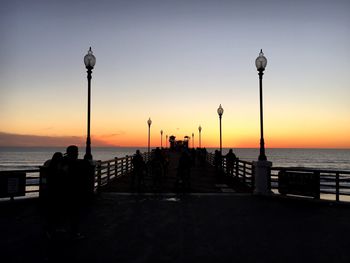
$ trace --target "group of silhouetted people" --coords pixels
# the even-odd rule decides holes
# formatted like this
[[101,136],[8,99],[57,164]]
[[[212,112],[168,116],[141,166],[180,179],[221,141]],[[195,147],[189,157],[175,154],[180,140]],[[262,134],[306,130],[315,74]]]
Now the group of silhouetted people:
[[145,190],[145,176],[148,176],[152,178],[153,186],[154,190],[161,190],[163,181],[166,176],[168,170],[169,158],[166,151],[157,147],[152,153],[150,159],[146,163],[138,149],[132,159],[133,171],[131,175],[131,188],[134,188],[136,182],[137,191]]
[[[132,191],[137,190],[138,192],[142,192],[146,190],[146,188],[151,189],[156,192],[164,190],[164,181],[168,172],[169,162],[169,156],[168,149],[161,149],[157,147],[151,154],[148,160],[143,159],[147,156],[143,156],[138,149],[132,159],[133,171],[131,174],[130,186]],[[206,148],[190,149],[185,147],[181,149],[180,157],[176,167],[175,190],[180,191],[184,190],[189,191],[191,187],[191,169],[198,162],[200,166],[205,166],[207,153]],[[149,179],[150,184],[146,185],[145,178]]]
[[215,150],[214,157],[214,162],[213,160],[214,165],[217,175],[222,175],[223,173],[223,158],[227,159],[226,160],[226,173],[230,176],[232,176],[234,173],[235,161],[236,163],[237,158],[232,149],[230,149],[228,153],[224,156],[223,157],[221,153],[219,150]]
[[72,145],[66,148],[66,154],[59,152],[54,153],[52,159],[45,162],[44,167],[46,170],[47,179],[46,188],[46,193],[44,205],[47,218],[47,226],[46,233],[49,238],[55,238],[59,236],[68,236],[75,239],[81,238],[79,227],[79,223],[82,211],[91,199],[93,193],[94,173],[89,160],[78,160],[78,146]]

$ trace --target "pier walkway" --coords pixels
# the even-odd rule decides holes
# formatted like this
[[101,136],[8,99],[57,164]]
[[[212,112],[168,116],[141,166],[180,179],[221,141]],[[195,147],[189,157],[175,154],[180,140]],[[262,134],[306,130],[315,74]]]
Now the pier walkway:
[[[240,193],[250,191],[243,184],[233,178],[228,178],[221,176],[216,172],[214,167],[207,162],[202,162],[202,164],[198,158],[191,167],[190,176],[190,189],[186,189],[185,192],[198,193],[211,193],[236,192]],[[171,152],[168,154],[169,164],[166,175],[162,177],[160,185],[155,186],[151,174],[145,174],[145,185],[139,189],[137,189],[136,183],[132,187],[131,180],[131,176],[126,176],[119,178],[117,178],[101,190],[104,192],[121,192],[125,193],[129,192],[160,193],[173,193],[185,191],[177,186],[177,172],[180,156],[180,152]]]
[[9,203],[0,203],[0,242],[2,262],[173,262],[325,262],[350,262],[349,242],[350,228],[350,207],[319,201],[261,197],[243,194],[138,194],[102,193],[94,202],[81,222],[81,231],[87,237],[81,240],[54,242],[47,239],[43,230],[44,221],[41,217],[37,199],[29,202],[18,201],[15,206]]
[[269,262],[350,262],[349,238],[350,234],[350,204],[278,196],[255,196],[233,179],[228,180],[217,176],[213,167],[207,164],[202,165],[198,162],[191,169],[191,191],[180,191],[175,187],[177,166],[180,154],[174,153],[170,156],[169,170],[162,183],[162,187],[154,189],[151,177],[146,178],[145,187],[140,191],[131,187],[130,176],[123,176],[114,180],[106,186],[102,186],[99,193],[82,215],[80,229],[85,238],[77,240],[68,237],[57,240],[47,238],[44,228],[45,224],[39,198],[0,203],[0,262],[171,262]]

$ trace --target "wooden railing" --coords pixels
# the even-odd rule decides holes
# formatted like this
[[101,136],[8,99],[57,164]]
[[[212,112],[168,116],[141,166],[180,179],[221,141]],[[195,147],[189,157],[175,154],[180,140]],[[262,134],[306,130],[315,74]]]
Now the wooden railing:
[[[40,181],[40,177],[39,172],[40,172],[39,168],[35,168],[37,169],[16,170],[4,171],[0,171],[0,177],[3,177],[8,175],[12,175],[20,173],[24,173],[25,175],[25,185],[24,196],[27,197],[38,197]],[[2,198],[12,198],[10,199],[16,198],[16,196],[12,196],[11,194],[8,194],[8,196]],[[5,183],[7,182],[2,182]]]
[[[278,175],[281,171],[290,172],[313,173],[319,175],[320,179],[319,187],[321,199],[329,199],[337,201],[350,201],[350,171],[313,169],[307,168],[273,167],[271,169],[271,189],[275,194],[279,194]],[[95,161],[95,181],[94,185],[95,191],[99,191],[100,188],[106,185],[115,179],[128,175],[132,172],[133,169],[131,156],[121,157],[105,161]],[[221,169],[227,176],[237,178],[253,190],[254,186],[254,163],[252,162],[236,159],[232,175],[227,173],[226,159],[222,157]],[[25,197],[38,197],[40,189],[40,168],[35,169],[5,171],[0,171],[0,177],[13,173],[25,173]],[[208,153],[206,158],[208,163],[214,166],[214,154]],[[145,162],[149,161],[151,156],[147,152],[142,154],[143,158]],[[46,184],[45,179],[41,183]],[[14,197],[8,196],[9,199]]]
[[[230,177],[234,177],[238,178],[241,182],[253,189],[254,185],[254,167],[252,162],[240,160],[239,158],[236,159],[234,163],[233,173],[231,174],[228,173],[227,168],[226,162],[226,158],[222,158],[221,163],[221,168],[225,175]],[[207,156],[207,162],[212,165],[215,166],[215,161],[214,154],[212,153],[208,153]]]
[[[320,169],[302,168],[280,167],[271,167],[270,174],[271,181],[268,183],[271,189],[274,194],[279,194],[279,185],[278,174],[282,171],[287,172],[312,173],[319,176],[320,179],[319,186],[320,199],[350,202],[350,171],[334,170]],[[247,184],[253,191],[254,185],[254,163],[236,159],[234,169],[232,175],[227,174],[226,163],[226,159],[222,157],[222,169],[227,176],[237,176],[241,182]],[[207,157],[207,162],[214,166],[214,154],[208,152]]]
[[274,193],[278,193],[278,175],[281,171],[294,172],[299,172],[314,173],[315,175],[319,175],[320,179],[319,189],[320,193],[320,199],[329,199],[337,201],[350,201],[350,171],[332,170],[321,169],[299,168],[277,167],[271,167],[271,189]]
[[[132,156],[128,156],[120,158],[115,158],[110,160],[104,161],[96,161],[95,176],[95,191],[99,191],[101,187],[105,186],[115,179],[128,175],[132,172],[133,168],[132,161]],[[150,161],[150,154],[147,152],[142,154],[142,156],[145,162]]]
[[[106,185],[115,179],[128,175],[133,170],[132,161],[132,156],[128,156],[120,158],[115,158],[110,160],[104,161],[95,161],[95,171],[94,190],[98,192],[100,188]],[[19,170],[0,171],[0,176],[5,176],[10,173],[14,174],[17,173],[25,173],[25,193],[24,197],[39,197],[40,188],[40,184],[46,184],[45,179],[41,178],[40,180],[40,168],[35,169]],[[142,154],[144,161],[146,162],[150,160],[150,156],[147,152]],[[17,197],[6,196],[5,199],[11,198],[12,199]],[[42,182],[39,181],[42,179]]]

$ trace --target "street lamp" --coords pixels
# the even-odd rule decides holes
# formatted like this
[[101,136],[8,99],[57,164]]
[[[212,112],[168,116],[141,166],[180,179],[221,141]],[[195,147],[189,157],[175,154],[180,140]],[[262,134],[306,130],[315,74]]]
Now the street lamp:
[[166,148],[168,148],[168,145],[167,147],[168,143],[168,135],[166,135]]
[[192,148],[194,148],[194,133],[192,133]]
[[161,137],[161,150],[162,148],[162,142],[163,130],[160,131]]
[[222,154],[222,127],[221,123],[222,117],[224,110],[221,105],[220,103],[218,110],[217,108],[217,110],[218,116],[219,114],[219,118],[220,134],[220,154]]
[[90,129],[90,116],[91,106],[90,108],[91,102],[91,79],[92,69],[93,69],[96,62],[96,59],[90,47],[90,48],[87,54],[85,55],[84,60],[85,65],[87,70],[88,88],[88,106],[87,125],[87,133],[86,148],[86,152],[84,158],[84,159],[88,160],[92,160],[91,148]]
[[201,148],[201,135],[202,127],[200,126],[198,127],[199,133],[199,148]]
[[150,127],[152,123],[151,119],[149,118],[147,122],[148,126],[148,153],[150,153]]
[[257,57],[255,62],[259,77],[260,100],[260,130],[261,134],[260,139],[260,154],[258,160],[261,161],[266,161],[267,159],[265,153],[264,139],[263,132],[263,113],[262,86],[263,72],[265,69],[267,62],[267,60],[263,53],[261,48],[261,50],[258,57]]

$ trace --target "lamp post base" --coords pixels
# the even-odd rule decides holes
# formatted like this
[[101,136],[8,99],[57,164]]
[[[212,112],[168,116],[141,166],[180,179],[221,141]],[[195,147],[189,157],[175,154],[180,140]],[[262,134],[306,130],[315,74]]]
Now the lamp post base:
[[84,160],[92,160],[93,158],[91,154],[85,154],[84,156]]
[[259,195],[266,195],[270,193],[271,172],[270,168],[272,167],[272,162],[266,161],[262,161],[258,160],[260,161],[253,162],[253,164],[255,168],[255,174],[254,172],[255,180],[255,185],[254,194]]

